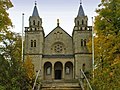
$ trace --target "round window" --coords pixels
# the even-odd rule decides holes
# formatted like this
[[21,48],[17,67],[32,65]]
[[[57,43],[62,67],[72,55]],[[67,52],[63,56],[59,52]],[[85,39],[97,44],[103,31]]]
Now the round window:
[[54,51],[58,53],[62,52],[63,50],[63,45],[59,44],[55,44],[54,47]]

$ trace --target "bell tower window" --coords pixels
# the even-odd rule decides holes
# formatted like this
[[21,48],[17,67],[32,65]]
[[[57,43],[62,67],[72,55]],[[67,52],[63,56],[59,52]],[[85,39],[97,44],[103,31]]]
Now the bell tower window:
[[35,25],[35,20],[33,20],[33,25]]
[[79,29],[82,30],[82,27]]
[[84,20],[82,20],[82,25],[84,25]]
[[36,40],[34,40],[34,47],[36,47]]
[[30,27],[31,25],[31,20],[29,23]]
[[33,47],[33,40],[31,40],[31,47]]
[[79,21],[77,21],[77,25],[79,26]]
[[86,46],[87,42],[86,43],[86,39],[81,39],[81,46]]
[[87,19],[86,21],[86,26],[87,24]]
[[35,27],[35,32],[37,30]]
[[81,39],[81,46],[83,46],[83,39]]
[[38,21],[38,27],[40,25],[40,21]]
[[86,46],[86,38],[84,41],[84,46]]
[[36,47],[36,40],[31,40],[31,47]]

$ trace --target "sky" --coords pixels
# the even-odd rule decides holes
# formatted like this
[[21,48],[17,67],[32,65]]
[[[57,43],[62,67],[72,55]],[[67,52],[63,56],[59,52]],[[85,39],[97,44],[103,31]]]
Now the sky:
[[[42,19],[42,25],[44,29],[45,35],[49,34],[55,27],[56,29],[57,23],[57,19],[59,19],[60,25],[63,29],[71,35],[73,30],[74,24],[74,20],[78,13],[78,11],[80,4],[80,0],[36,0],[37,4],[37,8],[38,8],[39,15]],[[28,21],[30,16],[32,15],[33,9],[35,4],[35,0],[11,0],[14,6],[13,8],[9,9],[9,16],[11,19],[14,26],[11,30],[15,32],[20,33],[22,32],[22,13],[24,13],[24,27],[28,27],[29,25],[28,26],[29,21]],[[100,0],[82,0],[82,5],[86,16],[87,14],[88,18],[88,25],[91,26],[92,24],[92,20],[91,18],[97,15],[95,11],[98,7],[98,4],[100,4]]]

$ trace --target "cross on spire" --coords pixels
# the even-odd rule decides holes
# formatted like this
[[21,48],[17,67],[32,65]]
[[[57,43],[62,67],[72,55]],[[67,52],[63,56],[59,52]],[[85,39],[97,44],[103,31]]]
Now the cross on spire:
[[35,1],[35,7],[37,5],[37,1]]
[[82,0],[80,0],[80,4],[82,4]]
[[57,26],[59,26],[59,19],[57,19]]

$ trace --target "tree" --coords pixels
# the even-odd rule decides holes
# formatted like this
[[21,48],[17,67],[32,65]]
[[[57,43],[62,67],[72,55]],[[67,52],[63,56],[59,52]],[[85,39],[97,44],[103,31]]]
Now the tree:
[[34,78],[34,73],[35,75],[34,70],[34,64],[33,66],[32,61],[30,57],[28,55],[24,63],[24,66],[26,70],[28,77],[30,80],[31,82]]
[[13,58],[11,58],[12,63],[13,64],[9,63],[9,61],[5,59],[3,55],[0,55],[0,63],[1,69],[0,67],[0,72],[3,72],[1,73],[0,74],[0,88],[2,88],[2,90],[29,90],[30,87],[29,80],[27,77],[26,71],[25,70],[22,66],[22,63],[21,63],[17,61]]
[[30,84],[29,80],[25,67],[23,66],[23,62],[21,60],[21,37],[20,35],[10,31],[10,27],[12,27],[12,23],[9,17],[9,15],[7,11],[7,10],[13,6],[10,0],[0,0],[0,42],[2,45],[2,49],[0,46],[0,73],[1,71],[0,76],[0,90],[30,90],[31,82]]
[[9,17],[8,11],[7,13],[6,10],[7,10],[12,7],[13,7],[13,6],[10,0],[0,0],[0,32],[4,32],[9,29],[7,28],[10,26],[12,26],[12,23]]
[[12,58],[14,57],[16,60],[21,61],[21,55],[22,47],[22,43],[21,45],[22,40],[20,35],[10,31],[7,31],[7,33],[2,35],[2,37],[3,51],[4,51],[3,54],[4,55],[9,57]]
[[101,4],[99,4],[100,9],[99,9],[95,11],[99,14],[95,19],[95,31],[96,29],[99,34],[101,33],[105,35],[110,35],[108,34],[117,35],[119,34],[120,24],[119,26],[120,20],[120,16],[119,18],[120,14],[120,0],[101,0]]
[[118,68],[120,67],[120,59],[118,58],[119,56],[120,55],[116,53],[116,51],[117,47],[112,45],[113,42],[115,42],[116,38],[112,36],[107,37],[103,36],[99,36],[98,38],[95,38],[95,65],[96,67],[94,72],[95,78],[93,79],[94,81],[92,82],[93,84],[94,89],[97,90],[110,90],[117,89],[119,90],[120,85],[119,83],[120,79],[117,77],[120,77],[118,74],[120,74],[120,72]]
[[18,34],[14,33],[10,31],[7,31],[7,33],[2,35],[2,45],[3,43],[2,52],[2,59],[1,63],[2,65],[1,70],[0,72],[3,72],[1,73],[0,74],[0,82],[1,80],[0,85],[2,86],[1,88],[5,87],[4,88],[3,90],[28,90],[32,87],[31,86],[30,80],[27,74],[26,68],[24,66],[22,61],[21,60],[21,36]]
[[93,80],[92,85],[95,90],[119,90],[120,88],[120,73],[119,68],[120,70],[120,39],[119,41],[120,35],[120,4],[120,0],[101,0],[101,3],[99,5],[100,8],[97,10],[96,11],[98,14],[95,19],[95,26],[94,28],[97,32],[97,37],[95,37],[95,43],[94,41],[95,47],[95,69],[94,73],[95,77]]

